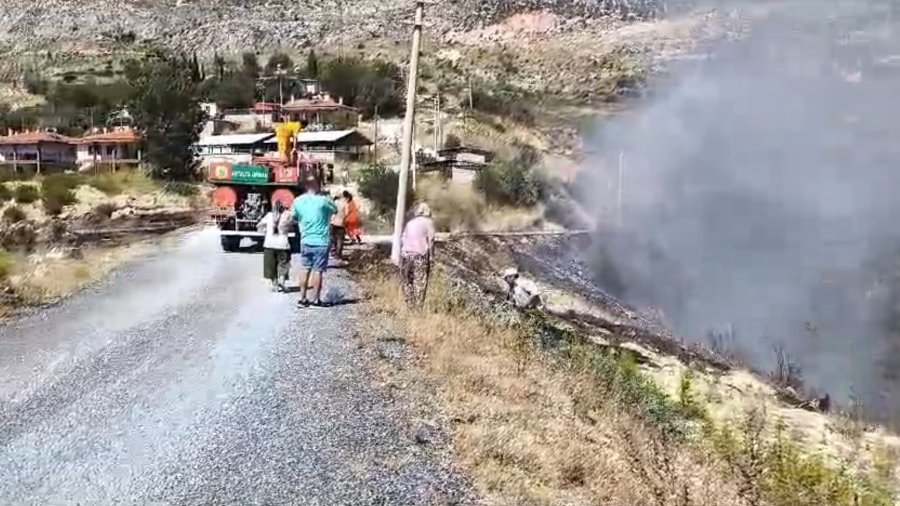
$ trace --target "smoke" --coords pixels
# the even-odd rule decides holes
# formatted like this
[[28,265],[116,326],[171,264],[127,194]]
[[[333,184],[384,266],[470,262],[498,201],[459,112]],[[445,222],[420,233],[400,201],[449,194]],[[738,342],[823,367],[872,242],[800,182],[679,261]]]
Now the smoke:
[[[900,259],[900,56],[890,2],[765,2],[717,4],[717,15],[729,24],[731,36],[698,50],[699,59],[672,66],[670,78],[637,106],[637,112],[600,124],[587,143],[595,157],[586,163],[587,172],[615,182],[619,157],[623,155],[620,232],[601,241],[613,265],[622,296],[633,303],[660,307],[675,330],[688,340],[703,341],[710,331],[734,334],[730,346],[759,368],[771,370],[775,363],[774,347],[780,345],[800,363],[807,384],[845,400],[857,396],[884,417],[891,399],[900,400],[900,381],[891,380],[894,334],[891,326],[896,294],[892,281]],[[591,195],[599,214],[616,208],[618,189]]]

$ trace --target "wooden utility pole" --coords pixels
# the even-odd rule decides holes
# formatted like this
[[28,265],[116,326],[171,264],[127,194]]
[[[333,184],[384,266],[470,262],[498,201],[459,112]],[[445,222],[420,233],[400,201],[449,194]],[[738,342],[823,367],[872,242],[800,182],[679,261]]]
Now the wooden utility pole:
[[374,108],[374,115],[373,119],[374,125],[374,137],[373,141],[374,155],[374,161],[377,165],[378,161],[378,105],[376,104]]
[[443,144],[443,130],[441,112],[441,96],[440,91],[438,91],[437,100],[436,125],[437,139],[437,143],[435,151],[435,155],[437,154],[437,150],[441,148]]
[[417,161],[415,145],[415,132],[414,130],[413,135],[412,149],[413,153],[411,159],[411,187],[414,192],[417,187]]
[[406,201],[407,189],[412,153],[412,147],[417,81],[417,69],[420,50],[424,4],[424,0],[416,0],[416,5],[414,25],[412,37],[409,67],[406,107],[403,129],[403,136],[401,150],[401,160],[398,185],[398,193],[396,207],[391,259],[393,263],[399,265],[400,261],[401,239],[406,211]]
[[437,153],[438,147],[438,124],[439,120],[438,116],[439,112],[438,105],[438,98],[439,97],[435,96],[433,102],[433,133],[432,137],[434,151]]
[[620,151],[617,167],[617,224],[620,228],[623,224],[623,192],[624,184],[623,180],[624,172],[625,155],[624,151]]

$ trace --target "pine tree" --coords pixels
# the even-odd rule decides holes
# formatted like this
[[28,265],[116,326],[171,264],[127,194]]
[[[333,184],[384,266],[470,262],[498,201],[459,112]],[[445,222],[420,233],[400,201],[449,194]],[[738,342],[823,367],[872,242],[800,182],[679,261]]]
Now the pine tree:
[[310,78],[318,78],[319,74],[319,68],[318,59],[314,49],[311,49],[309,53],[307,58],[306,71]]

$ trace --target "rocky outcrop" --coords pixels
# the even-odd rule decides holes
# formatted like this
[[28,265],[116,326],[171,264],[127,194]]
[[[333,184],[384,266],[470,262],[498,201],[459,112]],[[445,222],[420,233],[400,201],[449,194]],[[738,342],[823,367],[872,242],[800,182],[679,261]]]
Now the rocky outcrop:
[[[243,51],[249,48],[302,47],[312,44],[330,44],[342,38],[344,42],[379,37],[407,37],[408,27],[402,22],[411,18],[414,2],[410,0],[148,0],[121,2],[106,0],[0,0],[0,47],[5,46],[17,51],[30,51],[57,48],[81,50],[126,46],[135,42],[148,41],[165,44],[173,48],[225,53]],[[480,28],[519,12],[545,10],[566,18],[581,18],[650,12],[656,0],[442,0],[427,6],[426,16],[432,30],[442,33]]]

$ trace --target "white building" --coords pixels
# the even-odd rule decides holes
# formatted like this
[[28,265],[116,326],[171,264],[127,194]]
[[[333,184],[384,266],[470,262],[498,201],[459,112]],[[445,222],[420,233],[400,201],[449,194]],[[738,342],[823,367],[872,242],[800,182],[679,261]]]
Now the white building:
[[76,161],[81,171],[104,166],[115,170],[121,166],[140,166],[142,156],[138,144],[140,139],[136,132],[130,127],[123,127],[109,131],[99,132],[77,139],[73,139],[76,149]]
[[201,159],[201,165],[206,166],[211,161],[227,161],[233,163],[250,163],[253,156],[264,155],[268,149],[267,140],[274,140],[275,133],[255,133],[253,134],[236,134],[214,135],[203,137],[195,144],[196,155]]
[[75,147],[72,139],[54,132],[32,131],[30,132],[12,133],[6,136],[0,136],[0,162],[18,172],[26,170],[39,173],[46,169],[62,170],[74,168],[76,157]]
[[[325,162],[334,162],[358,160],[363,154],[368,153],[370,146],[374,143],[355,129],[348,130],[326,131],[303,131],[298,134],[297,141],[299,149],[313,158]],[[273,147],[269,150],[274,151],[277,141],[274,137],[264,142]]]

